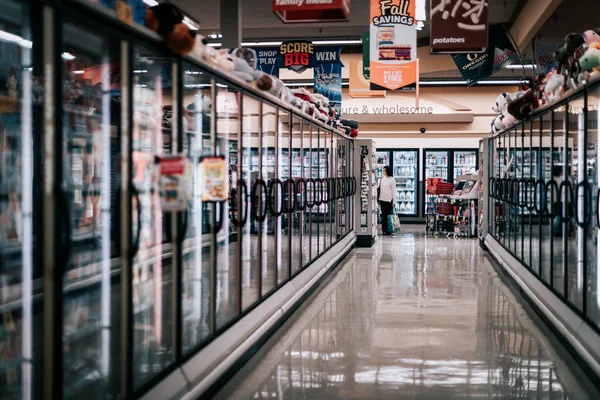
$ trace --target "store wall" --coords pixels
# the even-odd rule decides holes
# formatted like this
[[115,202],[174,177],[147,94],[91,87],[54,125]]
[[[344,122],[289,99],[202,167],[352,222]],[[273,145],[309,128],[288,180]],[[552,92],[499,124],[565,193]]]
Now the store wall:
[[420,138],[416,137],[414,138],[374,138],[375,144],[377,149],[384,148],[416,148],[421,149],[428,148],[478,148],[480,139],[475,137],[457,138],[442,140],[435,138]]
[[[351,98],[345,88],[343,92],[342,109],[350,112],[345,114],[346,118],[356,119],[361,123],[360,130],[362,135],[368,137],[429,137],[433,138],[446,137],[476,137],[481,138],[489,135],[491,122],[495,116],[492,108],[499,94],[503,92],[511,93],[517,91],[517,86],[480,86],[471,88],[463,87],[420,87],[418,110],[413,109],[417,106],[415,92],[402,92],[398,93],[388,92],[386,98]],[[425,135],[420,132],[421,128],[427,129]]]

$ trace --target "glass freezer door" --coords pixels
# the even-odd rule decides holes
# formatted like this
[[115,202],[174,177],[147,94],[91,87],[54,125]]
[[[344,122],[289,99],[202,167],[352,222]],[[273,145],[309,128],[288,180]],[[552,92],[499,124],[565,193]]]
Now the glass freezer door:
[[448,179],[448,175],[449,151],[425,151],[425,178],[440,178],[445,181],[449,180]]
[[427,178],[440,178],[444,181],[448,181],[449,151],[432,151],[424,150],[425,162],[425,184],[424,195],[425,199],[424,206],[425,215],[432,210],[434,197],[427,194],[426,181]]
[[453,157],[454,181],[456,181],[456,177],[462,175],[475,174],[477,171],[477,150],[469,150],[467,151],[454,151]]
[[375,154],[375,163],[374,167],[376,178],[378,182],[383,176],[383,167],[387,166],[391,166],[391,159],[389,151],[377,151]]
[[66,262],[62,284],[64,300],[63,309],[63,352],[64,398],[84,398],[87,391],[97,393],[99,398],[112,398],[118,389],[109,384],[118,372],[117,340],[120,311],[118,306],[120,286],[116,278],[121,266],[118,216],[119,150],[118,125],[120,121],[120,83],[110,80],[120,69],[120,43],[79,24],[67,23],[63,25],[63,66],[62,161],[61,199],[60,212],[66,223]]
[[[41,343],[42,337],[42,284],[41,256],[43,247],[39,236],[41,215],[41,134],[42,99],[36,99],[33,95],[41,68],[33,64],[33,52],[40,51],[40,44],[32,38],[32,31],[38,28],[30,21],[30,9],[25,1],[0,0],[1,9],[0,24],[3,35],[0,35],[0,316],[0,399],[33,399],[42,385]],[[21,39],[18,43],[15,38]]]
[[169,154],[171,132],[163,126],[163,102],[169,102],[171,65],[168,59],[153,51],[137,45],[134,49],[133,70],[142,72],[134,75],[133,90],[132,175],[133,260],[133,344],[133,381],[135,390],[146,383],[172,362],[172,342],[170,338],[170,326],[172,306],[172,246],[170,236],[170,215],[163,212],[160,200],[158,186],[158,176],[155,165],[155,157]]
[[418,169],[418,151],[414,150],[406,151],[393,151],[393,173],[396,183],[396,204],[395,213],[402,215],[415,215],[417,208],[417,191]]

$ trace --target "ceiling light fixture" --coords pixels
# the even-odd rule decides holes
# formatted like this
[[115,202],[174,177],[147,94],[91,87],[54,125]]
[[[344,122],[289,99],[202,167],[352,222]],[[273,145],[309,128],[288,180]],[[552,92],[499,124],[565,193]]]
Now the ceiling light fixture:
[[242,46],[252,47],[259,46],[279,46],[283,43],[280,41],[273,41],[269,42],[265,41],[266,42],[242,42]]
[[1,41],[10,42],[14,43],[22,47],[31,49],[32,47],[32,41],[23,38],[23,37],[16,35],[10,33],[2,30],[0,30],[0,39]]
[[341,45],[358,44],[362,44],[362,40],[325,40],[321,41],[313,41],[313,44],[318,45]]
[[478,82],[478,84],[487,85],[519,85],[524,84],[530,82],[527,80],[486,80]]
[[[476,83],[476,84],[481,85],[518,85],[529,82],[524,80],[483,80]],[[419,84],[423,86],[430,86],[453,85],[465,85],[468,83],[463,80],[444,80],[442,81],[420,81]]]
[[74,60],[76,57],[72,54],[68,52],[63,52],[62,54],[62,58],[65,60]]
[[83,70],[73,70],[72,73],[75,74],[80,75],[85,73],[85,71]]
[[198,30],[198,27],[195,22],[188,17],[186,16],[185,15],[182,22],[190,28],[190,30]]
[[[311,42],[315,45],[341,45],[362,44],[362,40],[321,40]],[[252,42],[242,42],[240,45],[250,47],[257,47],[280,46],[283,42],[281,41],[256,41]],[[215,47],[221,47],[223,43],[208,43],[208,46]]]
[[144,3],[150,7],[151,7],[155,6],[159,4],[156,0],[143,0]]
[[416,20],[421,22],[426,20],[426,0],[416,0],[415,17]]
[[525,68],[527,69],[531,69],[535,68],[535,65],[531,64],[523,64],[525,65],[519,64],[512,64],[507,66],[506,65],[506,69],[521,69]]

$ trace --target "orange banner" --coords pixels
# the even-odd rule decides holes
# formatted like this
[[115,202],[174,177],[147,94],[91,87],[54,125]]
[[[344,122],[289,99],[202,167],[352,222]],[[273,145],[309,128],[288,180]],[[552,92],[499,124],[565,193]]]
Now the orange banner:
[[355,98],[378,97],[386,97],[386,91],[380,90],[370,90],[370,81],[365,78],[363,72],[363,61],[351,61],[349,65],[350,70],[349,75],[349,93],[350,97]]
[[415,89],[415,84],[418,80],[417,67],[417,47],[416,40],[417,36],[415,15],[416,9],[414,0],[371,0],[370,7],[370,66],[371,80],[370,89],[375,90],[384,90]]

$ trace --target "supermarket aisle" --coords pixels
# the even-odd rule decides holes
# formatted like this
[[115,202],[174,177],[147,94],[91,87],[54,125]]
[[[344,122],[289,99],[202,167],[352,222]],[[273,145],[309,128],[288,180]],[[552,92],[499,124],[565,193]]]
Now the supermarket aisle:
[[474,240],[424,237],[423,227],[405,227],[404,233],[381,240],[371,249],[358,249],[267,343],[217,395],[217,399],[298,399],[425,399],[483,398],[599,399],[600,394],[548,330],[508,288]]

